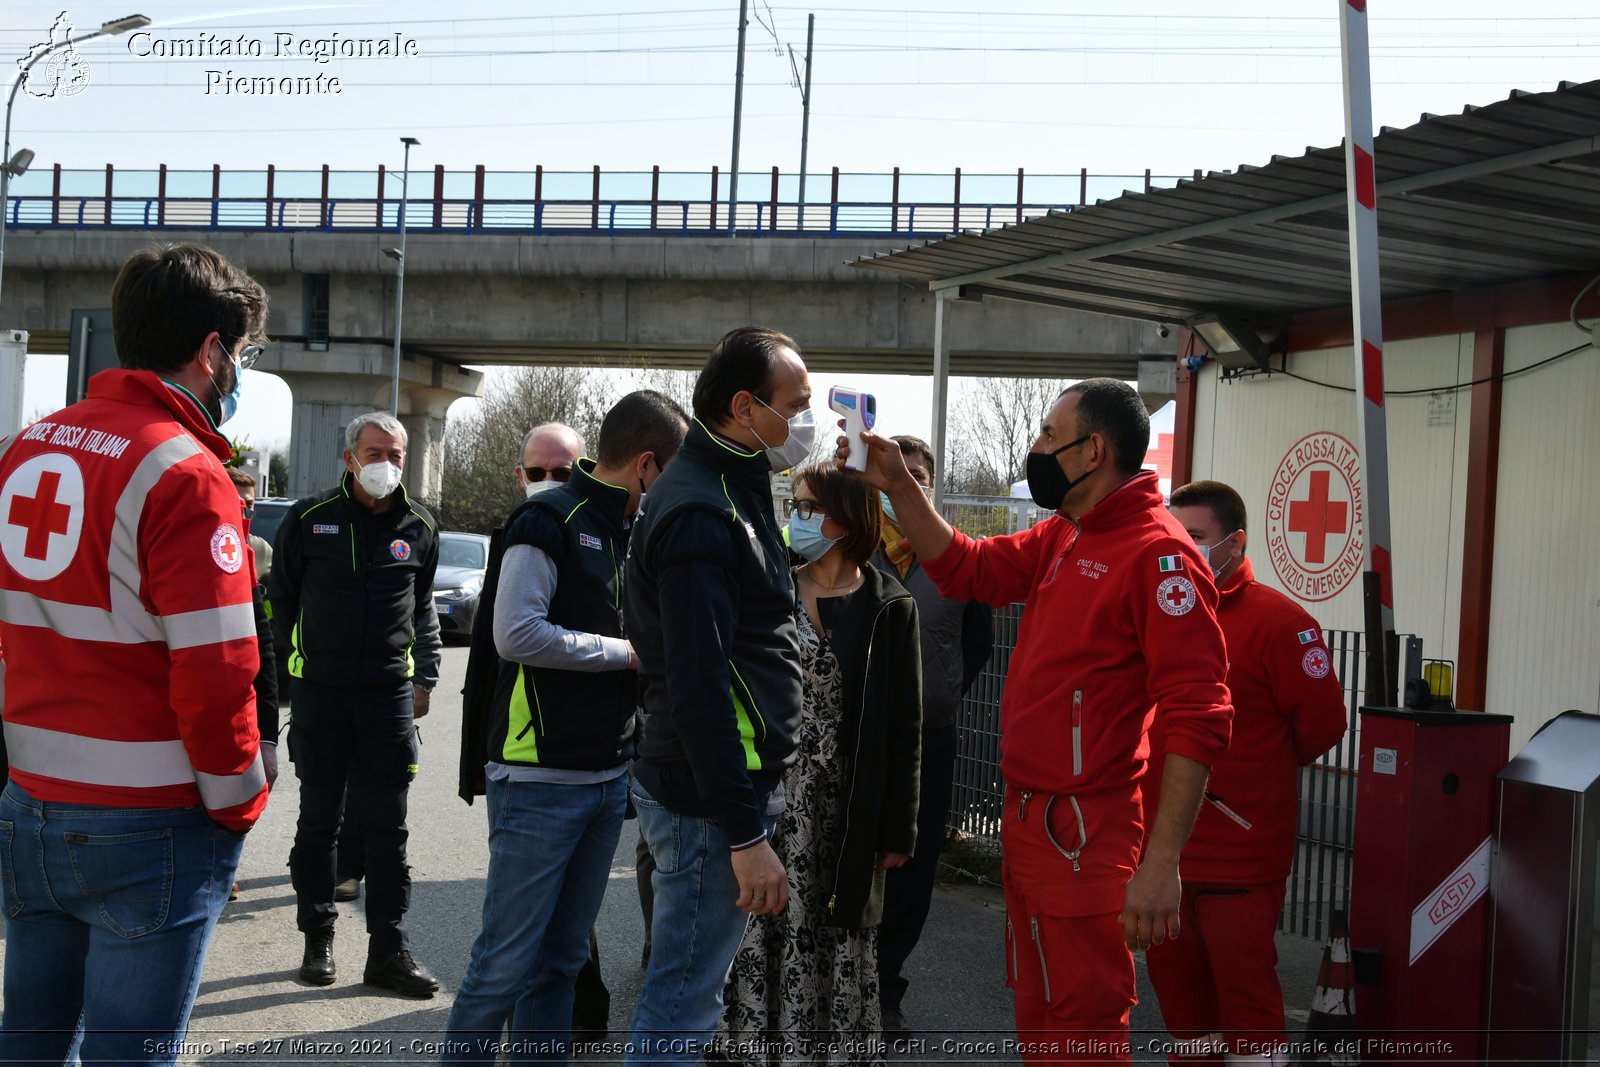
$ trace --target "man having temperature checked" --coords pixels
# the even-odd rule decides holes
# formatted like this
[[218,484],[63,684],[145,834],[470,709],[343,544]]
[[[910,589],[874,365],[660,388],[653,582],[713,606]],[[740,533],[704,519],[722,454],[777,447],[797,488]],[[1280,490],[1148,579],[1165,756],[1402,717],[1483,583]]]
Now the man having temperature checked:
[[[1225,680],[1227,665],[1211,573],[1184,528],[1165,511],[1155,474],[1140,469],[1149,441],[1149,419],[1134,388],[1114,379],[1091,379],[1068,388],[1045,415],[1026,464],[1033,501],[1057,515],[1023,532],[975,541],[952,529],[925,498],[894,441],[863,433],[868,452],[864,478],[889,496],[901,530],[943,595],[999,605],[1027,601],[1002,704],[1001,769],[1007,783],[1002,831],[1007,919],[1005,956],[1024,1061],[1132,1063],[1128,1019],[1137,992],[1131,952],[1179,935],[1179,858],[1203,795],[1209,764],[1227,747],[1232,710]],[[1159,811],[1143,810],[1140,790],[1152,707],[1168,737]]]

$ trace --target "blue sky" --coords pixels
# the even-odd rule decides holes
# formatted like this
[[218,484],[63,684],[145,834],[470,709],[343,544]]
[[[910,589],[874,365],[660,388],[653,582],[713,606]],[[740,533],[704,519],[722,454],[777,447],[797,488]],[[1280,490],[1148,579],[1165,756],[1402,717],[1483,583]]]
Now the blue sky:
[[[18,98],[11,144],[35,150],[35,183],[57,162],[66,168],[265,170],[399,168],[401,134],[418,136],[412,168],[545,170],[704,171],[729,167],[738,0],[588,0],[581,4],[487,2],[287,5],[116,0],[114,8],[70,7],[79,30],[136,10],[156,20],[146,33],[83,46],[92,84],[70,99]],[[801,108],[788,51],[804,52],[807,13],[817,15],[809,171],[948,173],[961,166],[967,190],[980,174],[1158,174],[1229,168],[1340,141],[1342,127],[1337,0],[1124,0],[998,0],[862,0],[858,3],[751,2],[740,171],[793,173],[798,166]],[[1450,113],[1522,90],[1600,77],[1600,15],[1571,0],[1526,0],[1512,7],[1487,0],[1391,0],[1371,4],[1374,113],[1379,124],[1407,125],[1423,112]],[[62,5],[22,2],[0,11],[0,51],[20,57],[46,36]],[[274,380],[248,381],[240,422],[260,442],[285,435],[287,390]],[[339,78],[341,92],[269,97],[223,94],[230,77]],[[398,42],[404,55],[319,61],[300,53],[348,41]],[[60,395],[53,360],[34,359],[25,415]],[[901,384],[908,411],[926,409],[926,378]],[[241,40],[263,55],[218,56],[219,42]],[[213,54],[172,59],[186,47]]]

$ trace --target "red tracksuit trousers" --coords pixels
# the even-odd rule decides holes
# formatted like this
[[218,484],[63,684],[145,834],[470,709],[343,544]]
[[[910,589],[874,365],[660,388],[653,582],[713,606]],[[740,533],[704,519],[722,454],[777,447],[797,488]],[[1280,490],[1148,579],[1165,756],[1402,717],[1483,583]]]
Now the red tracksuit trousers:
[[1146,962],[1168,1032],[1179,1044],[1179,1050],[1168,1055],[1173,1065],[1267,1064],[1290,1063],[1285,1046],[1285,1021],[1282,991],[1276,971],[1277,958],[1274,937],[1286,886],[1282,884],[1246,887],[1184,886],[1180,911],[1181,937],[1146,950]]
[[[1132,1064],[1128,1014],[1136,999],[1135,968],[1116,915],[1127,873],[1107,863],[1109,853],[1130,864],[1137,826],[1119,826],[1120,833],[1103,832],[1097,809],[1087,811],[1087,833],[1080,833],[1066,797],[1049,809],[1047,797],[1035,796],[1030,806],[1024,806],[1016,790],[1008,790],[1002,834],[1007,921],[1005,952],[1008,984],[1014,995],[1018,1045],[1015,1051],[1026,1064]],[[1078,872],[1057,845],[1071,849],[1086,838]],[[1047,817],[1055,828],[1052,836],[1045,833]],[[1078,910],[1105,909],[1089,914],[1075,914]]]

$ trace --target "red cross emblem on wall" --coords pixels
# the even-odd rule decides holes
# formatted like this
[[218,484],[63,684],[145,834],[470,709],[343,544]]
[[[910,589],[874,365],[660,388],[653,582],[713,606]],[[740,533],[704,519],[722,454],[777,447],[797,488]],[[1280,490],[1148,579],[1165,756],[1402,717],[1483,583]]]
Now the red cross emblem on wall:
[[1305,561],[1309,564],[1320,564],[1326,562],[1329,535],[1349,533],[1349,502],[1330,500],[1330,485],[1332,471],[1324,469],[1309,471],[1309,496],[1302,500],[1291,499],[1289,507],[1288,531],[1305,535]]
[[1329,600],[1347,588],[1361,571],[1365,561],[1366,535],[1361,487],[1361,457],[1354,444],[1336,434],[1318,431],[1295,442],[1281,460],[1269,483],[1266,509],[1266,551],[1284,591],[1308,603]]

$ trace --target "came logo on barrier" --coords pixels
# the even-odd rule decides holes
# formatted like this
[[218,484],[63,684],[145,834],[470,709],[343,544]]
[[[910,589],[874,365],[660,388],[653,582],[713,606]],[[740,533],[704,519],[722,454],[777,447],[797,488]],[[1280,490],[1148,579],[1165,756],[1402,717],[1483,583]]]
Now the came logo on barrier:
[[1465,905],[1471,898],[1472,890],[1477,886],[1477,882],[1470,870],[1441,891],[1429,908],[1428,917],[1434,923],[1441,923],[1457,910]]
[[1273,474],[1268,493],[1266,543],[1273,566],[1286,591],[1305,602],[1330,600],[1348,587],[1364,566],[1367,545],[1360,455],[1354,445],[1336,433],[1320,432],[1309,435],[1292,445]]
[[1414,964],[1430,948],[1486,894],[1490,879],[1492,837],[1485,837],[1472,853],[1417,905],[1412,914],[1410,941],[1410,963]]

